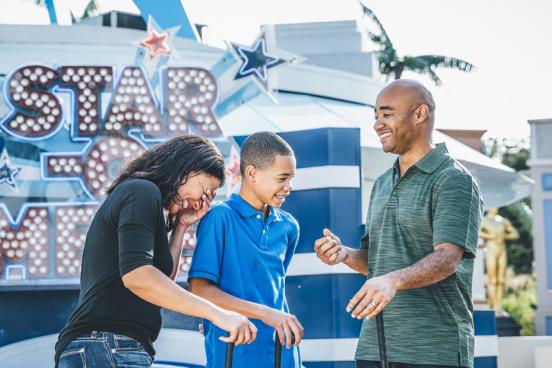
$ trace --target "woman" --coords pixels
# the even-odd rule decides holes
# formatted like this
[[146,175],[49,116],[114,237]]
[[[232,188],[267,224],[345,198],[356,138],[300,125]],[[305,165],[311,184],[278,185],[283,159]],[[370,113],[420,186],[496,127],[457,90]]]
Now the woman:
[[[160,306],[181,313],[211,320],[216,325],[230,333],[223,341],[248,344],[256,338],[256,327],[244,317],[225,310],[184,290],[175,283],[185,231],[204,216],[209,209],[216,190],[223,184],[225,177],[224,159],[213,143],[199,136],[185,136],[176,138],[147,150],[127,165],[120,175],[107,190],[108,195],[96,213],[88,232],[84,249],[81,276],[81,288],[77,307],[59,336],[56,346],[56,364],[59,368],[74,367],[150,367],[155,353],[152,343],[157,337],[161,327]],[[165,221],[164,210],[168,214]]]

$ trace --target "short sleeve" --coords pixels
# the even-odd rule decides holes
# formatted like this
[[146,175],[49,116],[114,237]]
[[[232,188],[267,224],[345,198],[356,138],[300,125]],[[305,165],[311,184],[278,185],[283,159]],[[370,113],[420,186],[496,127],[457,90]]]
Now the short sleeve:
[[460,246],[464,249],[464,258],[474,258],[476,253],[479,229],[481,223],[482,213],[482,202],[477,184],[471,176],[461,172],[450,174],[436,187],[437,192],[433,209],[433,246],[443,243],[451,243]]
[[291,227],[289,239],[291,240],[287,248],[286,254],[284,260],[284,269],[286,273],[289,265],[298,245],[300,237],[300,229],[299,225],[295,219],[291,223]]
[[224,213],[224,209],[221,205],[211,209],[207,215],[201,220],[198,226],[196,234],[197,241],[192,260],[191,266],[188,275],[188,279],[201,278],[209,280],[216,284],[219,282],[225,238]]
[[372,206],[372,202],[375,195],[376,190],[377,190],[378,181],[377,179],[374,183],[374,184],[370,193],[370,200],[367,213],[366,215],[365,226],[364,234],[360,240],[360,249],[368,249],[369,247],[369,236],[370,214]]
[[118,220],[117,225],[119,261],[119,271],[121,276],[139,267],[146,265],[153,265],[153,260],[155,243],[160,223],[160,218],[162,210],[161,197],[159,190],[155,184],[145,180],[131,180],[131,182],[120,184],[126,186],[120,189],[125,192],[121,195],[122,199],[116,215]]

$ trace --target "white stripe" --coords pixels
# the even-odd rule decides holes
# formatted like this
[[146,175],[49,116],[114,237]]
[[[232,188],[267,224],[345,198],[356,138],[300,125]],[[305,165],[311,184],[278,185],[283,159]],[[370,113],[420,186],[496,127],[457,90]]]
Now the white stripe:
[[354,274],[357,272],[343,264],[332,266],[327,265],[317,258],[315,253],[297,253],[293,256],[286,275],[289,276],[320,275],[327,274]]
[[474,357],[491,357],[498,356],[498,339],[496,335],[475,335],[475,348]]
[[[306,362],[339,361],[353,361],[358,341],[356,338],[342,338],[338,339],[304,339],[301,343],[301,352],[302,360]],[[498,354],[498,341],[496,335],[479,335],[475,337],[475,357],[496,357]]]
[[296,175],[293,181],[294,190],[302,190],[328,188],[360,188],[360,171],[358,166],[332,165],[323,166],[296,169]]
[[301,341],[300,346],[301,356],[303,361],[308,362],[340,361],[353,361],[354,359],[358,338],[341,338],[339,339],[305,339]]

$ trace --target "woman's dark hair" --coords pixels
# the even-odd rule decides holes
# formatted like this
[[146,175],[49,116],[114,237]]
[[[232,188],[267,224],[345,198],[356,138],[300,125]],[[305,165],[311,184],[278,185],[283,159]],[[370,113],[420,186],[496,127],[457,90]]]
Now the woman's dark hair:
[[225,179],[225,169],[224,158],[216,146],[206,138],[195,135],[188,135],[175,138],[150,148],[128,163],[106,191],[107,195],[111,194],[118,185],[128,178],[139,178],[146,179],[156,184],[161,191],[164,207],[168,209],[177,195],[177,190],[187,179],[192,172],[208,174],[218,179],[223,186]]

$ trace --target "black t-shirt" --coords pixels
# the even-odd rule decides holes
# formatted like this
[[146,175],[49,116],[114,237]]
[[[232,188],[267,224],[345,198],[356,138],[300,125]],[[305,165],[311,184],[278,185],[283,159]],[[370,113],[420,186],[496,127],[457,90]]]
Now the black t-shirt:
[[160,191],[154,183],[143,179],[127,179],[115,188],[99,208],[88,231],[83,254],[80,294],[77,307],[60,333],[56,346],[56,362],[61,353],[70,342],[81,335],[95,331],[111,332],[128,336],[143,344],[150,355],[154,356],[155,352],[152,343],[157,337],[162,324],[160,308],[138,297],[124,286],[122,279],[123,275],[139,267],[146,265],[153,265],[168,276],[172,272],[173,262],[168,243],[167,232],[163,212],[163,204]]

